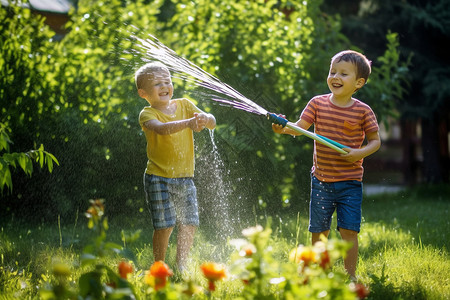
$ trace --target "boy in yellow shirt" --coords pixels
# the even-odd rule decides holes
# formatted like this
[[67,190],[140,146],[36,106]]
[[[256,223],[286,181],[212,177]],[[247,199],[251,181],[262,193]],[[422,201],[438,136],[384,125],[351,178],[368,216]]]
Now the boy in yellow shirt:
[[174,89],[172,84],[170,72],[167,67],[160,63],[153,62],[144,65],[135,73],[135,81],[139,96],[147,101],[151,105],[146,107],[140,112],[139,122],[147,141],[147,153],[148,161],[144,176],[144,188],[154,228],[153,239],[153,252],[155,261],[164,261],[170,236],[176,224],[178,229],[176,265],[181,272],[186,266],[186,262],[193,240],[196,228],[199,222],[196,188],[193,181],[194,171],[194,148],[193,131],[199,132],[205,128],[214,129],[216,125],[216,121],[213,115],[205,113],[187,99],[172,99]]

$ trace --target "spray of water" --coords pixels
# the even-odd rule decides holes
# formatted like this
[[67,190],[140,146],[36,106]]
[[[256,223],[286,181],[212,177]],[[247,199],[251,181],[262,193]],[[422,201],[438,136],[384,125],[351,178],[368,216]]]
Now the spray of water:
[[[258,115],[267,115],[268,111],[244,96],[232,87],[211,74],[202,69],[190,61],[180,56],[174,51],[163,44],[155,37],[149,34],[147,39],[142,39],[131,33],[130,37],[136,41],[136,49],[134,54],[137,56],[143,56],[142,60],[146,62],[151,61],[158,61],[164,64],[171,72],[173,77],[180,79],[197,87],[205,88],[208,92],[200,92],[203,98],[213,100],[221,105],[249,112]],[[213,228],[215,228],[215,236],[226,238],[233,235],[237,229],[235,225],[240,223],[239,215],[231,212],[230,204],[228,199],[232,193],[232,187],[230,183],[226,181],[226,171],[227,172],[214,140],[214,131],[210,131],[211,147],[211,151],[205,150],[203,154],[198,157],[199,163],[203,165],[203,168],[197,168],[201,175],[198,179],[204,188],[206,195],[201,200],[200,210],[204,213],[207,223]]]
[[135,39],[138,43],[137,45],[141,50],[140,54],[144,54],[150,60],[154,60],[159,61],[166,65],[175,77],[194,84],[197,86],[206,88],[222,96],[214,97],[210,98],[222,105],[231,107],[259,115],[267,115],[268,111],[263,108],[244,96],[232,87],[218,79],[218,78],[205,71],[190,61],[182,57],[159,41],[157,38],[149,34],[148,39],[143,39],[131,34],[131,38]]
[[215,236],[225,238],[233,235],[234,231],[233,224],[239,223],[239,220],[235,220],[232,216],[236,217],[236,214],[230,212],[231,209],[229,201],[232,191],[232,186],[228,179],[227,172],[228,172],[222,159],[214,139],[214,131],[210,130],[209,132],[212,149],[204,149],[208,152],[200,156],[200,160],[202,160],[203,166],[202,170],[198,171],[203,175],[205,175],[203,187],[207,191],[203,201],[203,206],[201,209],[208,220],[208,222],[215,230]]

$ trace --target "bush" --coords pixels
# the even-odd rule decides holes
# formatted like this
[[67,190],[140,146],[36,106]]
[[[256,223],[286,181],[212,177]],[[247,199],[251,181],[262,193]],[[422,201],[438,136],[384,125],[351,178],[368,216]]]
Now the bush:
[[[140,298],[151,299],[209,299],[213,298],[232,299],[353,299],[357,296],[364,299],[367,295],[367,289],[360,284],[350,283],[346,274],[333,270],[332,266],[336,260],[344,255],[350,247],[345,241],[322,240],[311,247],[301,245],[291,250],[289,257],[275,258],[272,252],[270,223],[265,230],[261,225],[245,229],[242,233],[245,238],[230,241],[236,250],[230,259],[229,272],[224,265],[206,261],[200,266],[204,279],[189,278],[184,274],[178,274],[177,283],[171,282],[170,277],[174,274],[164,262],[155,262],[145,273],[141,270],[134,272],[133,255],[124,247],[107,241],[106,232],[108,227],[104,212],[103,200],[90,200],[91,205],[87,211],[88,227],[96,232],[93,242],[85,248],[81,256],[82,274],[72,280],[76,285],[69,283],[73,267],[63,263],[58,263],[53,266],[52,277],[45,283],[40,293],[41,299],[84,299],[88,298],[101,299],[136,299]],[[108,266],[108,262],[116,261],[115,266]],[[132,243],[133,239],[128,239],[127,244]],[[228,285],[234,286],[231,290]]]

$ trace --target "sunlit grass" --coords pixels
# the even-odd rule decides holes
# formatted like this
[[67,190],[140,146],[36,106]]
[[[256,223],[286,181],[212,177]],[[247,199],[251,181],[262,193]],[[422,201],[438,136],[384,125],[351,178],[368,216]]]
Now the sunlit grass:
[[[386,299],[386,294],[390,294],[393,298],[400,297],[404,299],[447,299],[450,292],[449,280],[448,276],[450,269],[450,263],[448,257],[448,252],[444,249],[438,249],[432,246],[414,242],[410,235],[394,232],[385,232],[386,236],[391,236],[393,243],[389,243],[388,238],[384,243],[383,247],[380,243],[375,247],[366,244],[361,251],[363,254],[359,262],[358,268],[358,272],[361,276],[363,281],[369,283],[383,283],[385,286],[378,286],[377,294],[379,294],[379,298],[374,299]],[[386,281],[381,280],[384,276]],[[398,239],[394,239],[397,235]]]
[[450,264],[448,252],[449,240],[448,242],[449,226],[448,213],[450,201],[448,194],[449,187],[437,187],[433,189],[420,189],[403,192],[393,195],[384,195],[366,198],[363,208],[364,221],[360,235],[360,258],[358,266],[358,273],[364,282],[371,283],[372,294],[370,298],[377,299],[448,299],[450,295],[450,281],[448,275],[450,271]]
[[[370,285],[371,291],[370,299],[448,299],[450,295],[450,265],[447,236],[449,232],[448,219],[449,199],[432,193],[428,196],[417,192],[366,198],[363,207],[364,219],[359,237],[360,254],[357,271],[357,276],[362,283]],[[38,288],[44,286],[50,280],[52,264],[63,262],[72,267],[71,284],[76,287],[76,280],[84,271],[79,262],[79,255],[83,248],[92,238],[91,233],[86,228],[85,220],[79,220],[77,225],[70,224],[59,228],[55,219],[53,225],[43,224],[37,225],[9,222],[0,227],[0,299],[22,298],[27,299],[37,298]],[[297,215],[290,212],[289,216],[274,216],[271,223],[273,231],[270,242],[273,257],[279,260],[287,260],[288,252],[298,244],[309,244],[311,237],[307,230],[308,216],[304,213]],[[200,264],[206,261],[212,261],[230,264],[230,254],[235,250],[227,242],[227,237],[219,237],[213,240],[207,228],[201,227],[196,236],[187,276],[203,284],[207,284],[199,269]],[[127,245],[136,257],[135,276],[130,279],[136,287],[143,288],[143,276],[153,262],[151,239],[151,231],[144,227],[141,237],[135,244]],[[242,286],[238,281],[229,278],[218,283],[215,294],[218,299],[231,299],[241,292]],[[125,229],[119,223],[112,222],[107,235],[120,244],[121,231]],[[174,266],[176,249],[174,235],[169,246],[167,260],[169,265]],[[112,268],[116,268],[119,257],[107,257],[105,263]],[[255,220],[265,225],[267,217],[256,216]],[[338,238],[334,219],[331,237]],[[343,270],[342,261],[338,261],[334,268]]]

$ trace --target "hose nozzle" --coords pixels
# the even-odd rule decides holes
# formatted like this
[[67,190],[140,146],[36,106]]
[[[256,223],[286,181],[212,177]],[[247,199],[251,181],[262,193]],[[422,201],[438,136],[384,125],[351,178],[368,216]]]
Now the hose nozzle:
[[273,113],[267,113],[267,117],[271,122],[275,124],[280,125],[283,127],[287,126],[288,120]]

